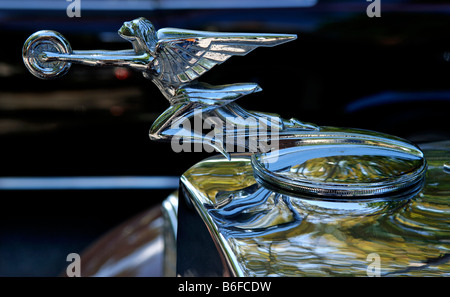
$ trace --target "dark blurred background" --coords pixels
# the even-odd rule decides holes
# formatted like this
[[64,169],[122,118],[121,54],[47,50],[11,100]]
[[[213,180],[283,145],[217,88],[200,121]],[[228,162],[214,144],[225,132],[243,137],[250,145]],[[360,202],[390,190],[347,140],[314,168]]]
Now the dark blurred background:
[[43,81],[32,76],[24,67],[21,56],[22,46],[27,37],[38,30],[49,29],[62,33],[70,42],[73,49],[129,49],[131,44],[119,38],[117,31],[123,22],[142,16],[152,21],[156,28],[169,27],[215,31],[285,33],[298,34],[298,40],[273,48],[259,48],[244,57],[234,57],[204,75],[201,80],[213,84],[257,82],[264,91],[242,98],[239,103],[246,109],[279,113],[284,118],[295,117],[315,124],[370,129],[403,137],[418,143],[450,139],[450,87],[449,83],[450,63],[445,61],[444,54],[450,50],[450,2],[422,0],[381,1],[381,17],[367,17],[366,9],[371,3],[364,0],[338,1],[289,0],[271,1],[141,0],[129,1],[107,0],[81,0],[81,17],[67,17],[66,8],[70,3],[64,0],[31,1],[14,1],[0,0],[0,155],[1,159],[0,174],[0,276],[56,276],[66,268],[65,258],[68,253],[80,252],[107,231],[126,219],[159,203],[174,190],[174,186],[162,186],[157,189],[63,189],[55,190],[11,188],[4,178],[13,178],[25,188],[28,178],[43,177],[48,185],[57,177],[177,177],[209,153],[173,153],[169,144],[149,141],[148,131],[153,121],[170,105],[154,85],[139,74],[122,68],[96,68],[74,65],[66,76],[52,81]]

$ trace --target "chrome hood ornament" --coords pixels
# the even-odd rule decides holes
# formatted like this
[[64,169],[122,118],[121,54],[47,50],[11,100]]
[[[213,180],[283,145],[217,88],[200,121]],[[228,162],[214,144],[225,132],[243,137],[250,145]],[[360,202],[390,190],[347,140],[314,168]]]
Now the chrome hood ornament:
[[[252,164],[256,177],[262,182],[283,190],[316,195],[341,197],[382,195],[417,185],[423,179],[426,163],[420,148],[405,140],[376,132],[323,127],[293,119],[285,120],[274,114],[247,111],[234,102],[243,96],[262,91],[256,83],[240,83],[216,86],[196,81],[214,66],[222,63],[232,56],[243,56],[258,47],[269,47],[279,45],[296,39],[296,35],[278,34],[222,33],[166,28],[156,31],[152,23],[144,18],[139,18],[129,22],[125,22],[118,32],[121,37],[131,42],[133,49],[118,51],[93,50],[87,51],[73,51],[68,41],[58,32],[45,30],[34,33],[26,41],[23,48],[23,60],[29,71],[38,78],[52,79],[65,74],[73,63],[95,66],[123,66],[139,71],[156,85],[171,105],[153,124],[150,130],[150,139],[205,144],[216,149],[230,160],[230,155],[238,146],[252,153]],[[199,117],[214,133],[188,129],[186,123],[192,120]]]

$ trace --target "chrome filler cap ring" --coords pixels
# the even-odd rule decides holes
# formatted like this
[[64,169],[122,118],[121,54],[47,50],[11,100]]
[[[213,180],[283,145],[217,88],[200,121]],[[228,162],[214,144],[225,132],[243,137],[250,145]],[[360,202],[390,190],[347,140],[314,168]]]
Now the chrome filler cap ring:
[[289,145],[277,150],[252,155],[252,164],[257,180],[270,186],[296,194],[306,194],[316,196],[358,198],[365,197],[382,196],[410,188],[422,182],[426,169],[426,162],[420,149],[408,142],[395,137],[379,133],[357,130],[348,130],[332,128],[318,132],[301,135],[296,139],[291,139]]

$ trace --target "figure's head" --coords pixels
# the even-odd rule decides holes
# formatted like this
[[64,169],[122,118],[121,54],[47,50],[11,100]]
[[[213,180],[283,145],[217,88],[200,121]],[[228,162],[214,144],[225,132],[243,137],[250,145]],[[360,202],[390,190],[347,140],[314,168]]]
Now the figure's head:
[[131,42],[133,45],[136,51],[144,51],[152,53],[155,48],[157,40],[155,28],[151,22],[144,18],[142,17],[124,23],[118,32],[121,37]]

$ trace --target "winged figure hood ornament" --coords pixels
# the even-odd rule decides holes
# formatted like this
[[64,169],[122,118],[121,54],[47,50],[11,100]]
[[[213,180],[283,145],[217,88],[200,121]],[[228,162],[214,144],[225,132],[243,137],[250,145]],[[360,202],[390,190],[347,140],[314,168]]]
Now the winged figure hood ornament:
[[[151,22],[144,18],[139,18],[130,22],[125,22],[119,31],[119,35],[132,43],[134,50],[137,55],[149,54],[146,63],[146,68],[142,68],[144,76],[152,80],[158,87],[163,94],[171,103],[179,101],[186,97],[193,100],[205,98],[197,94],[209,95],[204,86],[196,92],[193,82],[216,65],[223,63],[232,56],[241,56],[245,55],[254,49],[261,46],[275,46],[296,39],[296,35],[278,34],[254,34],[232,33],[222,33],[166,28],[155,31]],[[188,90],[180,91],[183,87],[188,85],[192,87]],[[248,92],[254,91],[257,86],[248,87]],[[217,100],[223,99],[213,97]]]
[[[207,144],[220,152],[229,159],[234,147],[243,147],[252,153],[252,164],[256,175],[262,182],[290,191],[332,196],[342,196],[384,194],[417,185],[423,180],[426,163],[419,148],[406,140],[376,132],[319,126],[294,119],[285,120],[274,114],[247,111],[234,102],[243,96],[261,91],[261,87],[255,83],[238,83],[215,86],[197,81],[203,74],[233,56],[244,56],[258,47],[271,47],[295,40],[297,36],[290,34],[223,33],[167,28],[156,30],[150,21],[144,18],[139,18],[123,24],[117,33],[132,44],[132,49],[116,51],[95,50],[83,51],[73,51],[68,41],[58,32],[46,30],[34,33],[26,41],[23,48],[23,60],[29,71],[38,78],[52,79],[65,74],[73,63],[95,66],[123,66],[139,71],[156,85],[171,105],[153,124],[149,133],[151,139],[170,141],[180,138],[185,142]],[[197,116],[215,130],[212,134],[187,128],[186,123]]]

